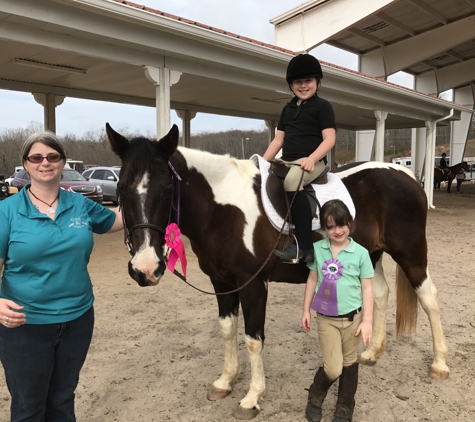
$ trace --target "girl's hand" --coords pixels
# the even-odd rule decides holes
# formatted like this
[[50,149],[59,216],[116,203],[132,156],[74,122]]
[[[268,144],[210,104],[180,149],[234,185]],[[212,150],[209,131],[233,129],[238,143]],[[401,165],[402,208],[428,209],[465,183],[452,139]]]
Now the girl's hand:
[[25,307],[17,305],[15,302],[5,299],[0,299],[0,323],[9,328],[13,328],[17,327],[26,323],[26,315],[23,313],[15,312],[23,309]]
[[362,321],[359,326],[355,334],[355,336],[357,336],[361,333],[363,344],[366,346],[370,344],[372,339],[372,321]]
[[305,331],[308,332],[310,331],[311,319],[310,311],[307,310],[303,312],[302,319],[302,324]]
[[314,169],[314,164],[313,160],[308,157],[304,157],[306,158],[302,158],[300,162],[300,167],[303,169],[308,172],[312,172]]

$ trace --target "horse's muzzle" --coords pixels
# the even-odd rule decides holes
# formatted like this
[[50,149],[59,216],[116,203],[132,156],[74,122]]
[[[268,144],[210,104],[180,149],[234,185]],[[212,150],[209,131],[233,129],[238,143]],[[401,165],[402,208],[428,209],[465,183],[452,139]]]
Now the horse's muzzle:
[[165,271],[166,267],[164,260],[160,261],[157,269],[152,273],[146,273],[139,270],[133,267],[130,260],[128,266],[129,275],[142,287],[152,286],[156,286],[159,282]]

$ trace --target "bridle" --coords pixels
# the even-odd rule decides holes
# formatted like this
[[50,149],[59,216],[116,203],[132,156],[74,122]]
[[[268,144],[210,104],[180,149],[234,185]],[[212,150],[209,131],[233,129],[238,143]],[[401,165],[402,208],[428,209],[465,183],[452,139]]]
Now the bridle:
[[[139,229],[150,229],[155,230],[165,235],[165,229],[157,225],[146,223],[136,224],[129,228],[127,226],[124,213],[122,199],[122,192],[118,188],[117,193],[119,208],[122,217],[124,234],[124,242],[128,250],[130,256],[132,257],[136,254],[131,242],[131,235],[134,230]],[[179,183],[181,182],[181,178],[175,170],[170,162],[162,159],[157,159],[157,161],[167,163],[176,178],[178,187],[177,192],[178,192],[177,199],[177,206],[174,208],[175,183],[173,183],[172,195],[172,199],[170,203],[169,216],[167,226],[172,220],[172,213],[174,209],[176,212],[176,220],[179,225],[180,213],[179,199],[180,191]],[[175,181],[175,179],[172,174],[172,181]],[[164,256],[165,264],[167,260]]]
[[[286,215],[276,240],[269,254],[257,271],[243,284],[239,287],[227,292],[210,292],[202,290],[188,282],[185,276],[180,273],[174,268],[173,273],[191,287],[196,290],[202,293],[215,296],[225,295],[235,293],[245,288],[263,269],[273,255],[273,251],[277,246],[283,232],[285,225],[289,219],[293,202],[303,180],[304,171],[302,175],[297,189],[291,201]],[[155,230],[165,235],[165,230],[157,225],[145,223],[133,225],[129,230],[127,227],[121,199],[121,193],[118,188],[117,194],[119,206],[123,222],[124,238],[124,242],[127,247],[130,256],[133,257],[135,252],[132,246],[130,238],[131,234],[134,230],[142,228]],[[175,209],[175,218],[178,225],[180,218],[180,183],[182,180],[169,160],[167,163],[172,172],[173,187],[172,194],[172,198],[170,205],[168,224],[172,221],[172,213]],[[163,259],[166,265],[168,261],[165,253]],[[166,162],[162,158],[157,161]]]

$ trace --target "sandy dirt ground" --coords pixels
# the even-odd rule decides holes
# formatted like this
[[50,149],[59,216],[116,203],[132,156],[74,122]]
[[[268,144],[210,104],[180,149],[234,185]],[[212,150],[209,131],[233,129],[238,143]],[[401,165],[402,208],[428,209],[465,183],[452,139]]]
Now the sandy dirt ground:
[[[157,287],[140,288],[127,274],[128,255],[123,242],[122,233],[112,235],[97,236],[94,251],[89,268],[95,287],[96,326],[92,345],[78,385],[76,405],[78,421],[99,422],[137,422],[186,421],[205,422],[234,420],[232,410],[246,394],[250,379],[250,365],[244,345],[242,319],[239,328],[242,371],[233,392],[219,403],[206,400],[207,385],[219,377],[223,363],[222,343],[217,320],[217,306],[214,298],[195,291],[168,273]],[[450,352],[448,362],[451,372],[448,381],[438,381],[428,378],[428,372],[432,357],[432,340],[427,316],[420,310],[416,337],[395,339],[394,263],[388,255],[384,257],[385,272],[391,288],[386,351],[375,367],[360,367],[360,377],[354,421],[360,422],[433,421],[475,421],[475,282],[475,185],[465,183],[460,194],[437,191],[434,195],[435,209],[428,212],[429,267],[438,291],[444,329]],[[256,421],[303,421],[308,387],[321,361],[316,332],[305,333],[300,322],[304,286],[271,283],[269,295],[265,345],[263,356],[266,373],[267,391]],[[211,291],[211,284],[200,271],[196,259],[188,248],[189,271],[188,278],[198,287]],[[10,400],[2,372],[0,378],[0,422],[8,421]],[[334,384],[324,405],[324,421],[331,421],[338,388]]]

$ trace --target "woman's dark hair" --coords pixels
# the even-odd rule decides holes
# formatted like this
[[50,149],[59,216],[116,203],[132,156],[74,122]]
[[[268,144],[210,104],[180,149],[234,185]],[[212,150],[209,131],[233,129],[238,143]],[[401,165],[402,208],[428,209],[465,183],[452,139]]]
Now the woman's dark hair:
[[348,226],[351,232],[354,226],[354,221],[352,216],[345,203],[338,199],[334,199],[326,202],[322,207],[320,213],[320,220],[322,228],[328,228],[328,218],[331,216],[336,226]]
[[49,131],[43,132],[37,132],[32,134],[27,138],[22,147],[21,154],[23,162],[26,160],[33,145],[38,142],[43,144],[53,149],[59,153],[65,161],[66,155],[64,149],[62,145],[54,133]]

